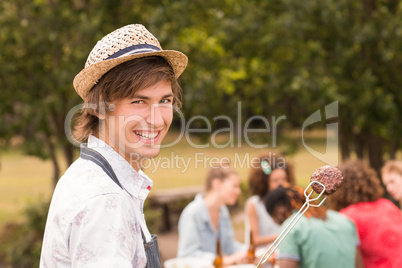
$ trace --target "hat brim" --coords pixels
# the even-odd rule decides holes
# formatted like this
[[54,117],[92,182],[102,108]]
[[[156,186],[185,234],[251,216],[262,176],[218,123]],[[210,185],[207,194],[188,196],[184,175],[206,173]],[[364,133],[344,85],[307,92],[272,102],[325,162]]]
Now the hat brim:
[[85,101],[86,98],[89,92],[92,88],[99,80],[103,75],[113,68],[122,63],[138,58],[153,56],[160,56],[166,59],[173,69],[176,79],[182,74],[185,69],[187,65],[188,59],[186,55],[178,51],[170,50],[160,50],[162,51],[148,52],[139,54],[135,54],[113,59],[102,61],[85,68],[80,72],[76,75],[73,81],[73,85],[78,95]]

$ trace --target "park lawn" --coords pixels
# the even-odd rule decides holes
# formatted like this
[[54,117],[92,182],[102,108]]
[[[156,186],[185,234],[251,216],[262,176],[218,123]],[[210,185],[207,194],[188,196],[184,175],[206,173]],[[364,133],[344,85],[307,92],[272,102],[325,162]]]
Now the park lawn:
[[[154,190],[197,185],[204,185],[206,170],[220,158],[225,157],[230,159],[233,167],[238,171],[243,182],[247,181],[251,160],[262,152],[266,152],[272,148],[256,149],[244,142],[239,146],[224,148],[216,148],[211,144],[206,148],[193,148],[184,138],[174,146],[162,149],[160,155],[151,162],[145,163],[144,171],[154,180]],[[22,221],[22,211],[29,203],[43,200],[47,200],[51,197],[53,189],[52,180],[52,166],[50,161],[43,161],[38,158],[24,155],[18,149],[1,153],[0,182],[0,226],[9,221]],[[307,185],[310,177],[314,170],[325,164],[313,156],[301,145],[297,153],[286,158],[294,164],[297,182],[301,186]],[[314,138],[309,141],[309,146],[322,151],[325,147],[322,137]],[[172,135],[166,141],[176,140]],[[208,142],[198,142],[198,144],[208,144]],[[61,164],[63,172],[67,168]],[[273,152],[279,148],[273,148]],[[225,141],[220,143],[225,144]]]
[[21,220],[21,212],[28,204],[42,199],[45,200],[50,197],[53,189],[52,188],[51,180],[52,168],[50,161],[43,161],[36,157],[30,156],[25,156],[19,151],[14,151],[10,152],[1,153],[0,182],[0,225],[8,221]]

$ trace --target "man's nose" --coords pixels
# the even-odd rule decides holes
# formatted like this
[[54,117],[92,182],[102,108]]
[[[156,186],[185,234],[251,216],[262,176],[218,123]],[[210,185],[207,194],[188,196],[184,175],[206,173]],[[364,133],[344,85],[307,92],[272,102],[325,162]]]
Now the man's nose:
[[145,118],[147,123],[150,125],[151,125],[156,128],[161,127],[164,125],[163,115],[162,112],[161,108],[159,104],[153,104],[155,105],[151,105],[149,113],[147,117]]

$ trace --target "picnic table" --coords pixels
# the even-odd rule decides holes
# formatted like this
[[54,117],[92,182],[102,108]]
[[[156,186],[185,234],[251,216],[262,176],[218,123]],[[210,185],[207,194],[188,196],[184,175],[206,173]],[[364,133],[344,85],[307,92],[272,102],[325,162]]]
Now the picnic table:
[[[193,200],[196,194],[200,193],[204,190],[204,186],[196,185],[198,186],[191,186],[176,188],[155,190],[151,191],[150,195],[147,199],[151,207],[161,207],[162,211],[163,230],[160,231],[172,231],[172,218],[173,214],[181,211],[187,204]],[[173,207],[175,207],[177,211],[172,211]]]

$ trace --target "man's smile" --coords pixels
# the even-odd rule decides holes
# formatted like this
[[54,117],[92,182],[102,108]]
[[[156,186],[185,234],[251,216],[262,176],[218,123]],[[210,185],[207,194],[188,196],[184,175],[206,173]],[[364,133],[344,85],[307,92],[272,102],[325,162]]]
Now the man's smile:
[[134,131],[134,133],[138,138],[141,141],[145,143],[155,143],[158,139],[161,132],[162,131]]

